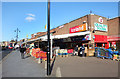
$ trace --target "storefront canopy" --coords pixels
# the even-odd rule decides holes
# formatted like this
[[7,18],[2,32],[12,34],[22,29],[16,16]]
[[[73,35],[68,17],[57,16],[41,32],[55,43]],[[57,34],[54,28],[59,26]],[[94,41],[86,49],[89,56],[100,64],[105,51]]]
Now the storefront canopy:
[[[85,31],[87,32],[83,32],[73,33],[67,34],[57,35],[53,35],[55,36],[50,35],[50,39],[61,39],[71,37],[84,35],[90,34],[90,31]],[[46,35],[39,37],[39,38],[28,41],[24,42],[25,43],[26,43],[39,40],[41,39],[43,41],[47,41],[47,35]]]
[[[90,31],[85,31],[87,32],[82,32],[74,33],[66,34],[58,35],[50,36],[50,39],[59,39],[71,37],[76,36],[78,36],[90,34]],[[47,35],[44,36],[40,37],[38,38],[40,39],[47,40]]]

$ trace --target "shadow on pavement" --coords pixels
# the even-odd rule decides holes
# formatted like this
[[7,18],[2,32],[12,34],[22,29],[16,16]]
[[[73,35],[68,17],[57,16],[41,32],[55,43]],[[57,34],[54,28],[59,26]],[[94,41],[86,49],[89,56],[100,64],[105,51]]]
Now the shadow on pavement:
[[23,58],[25,58],[25,59],[30,57],[32,56],[27,56]]
[[50,75],[52,73],[53,67],[55,62],[56,56],[55,56],[50,68]]

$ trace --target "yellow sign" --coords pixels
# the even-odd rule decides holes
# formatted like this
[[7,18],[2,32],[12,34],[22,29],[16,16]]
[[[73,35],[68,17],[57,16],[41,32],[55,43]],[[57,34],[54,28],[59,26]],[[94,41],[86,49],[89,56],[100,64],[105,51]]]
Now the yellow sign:
[[27,36],[25,37],[28,37],[28,33]]
[[45,26],[45,29],[47,29],[47,23]]

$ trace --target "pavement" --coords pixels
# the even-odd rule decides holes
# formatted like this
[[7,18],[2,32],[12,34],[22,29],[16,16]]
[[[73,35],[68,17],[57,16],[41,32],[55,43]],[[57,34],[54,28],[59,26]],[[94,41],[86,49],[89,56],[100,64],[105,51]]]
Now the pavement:
[[[118,77],[118,61],[114,61],[109,59],[104,59],[93,57],[87,57],[83,58],[78,56],[70,56],[70,55],[67,57],[54,57],[52,62],[51,60],[51,69],[52,71],[50,76],[48,77]],[[20,51],[16,50],[14,51],[13,51],[8,55],[4,58],[3,57],[2,66],[0,63],[0,67],[2,70],[2,77],[46,77],[45,62],[38,64],[38,62],[35,58],[31,57],[24,56],[26,57],[25,59],[21,59]],[[1,75],[1,71],[0,73]]]
[[37,63],[36,59],[35,59],[31,57],[25,56],[26,58],[25,59],[21,59],[21,55],[19,51],[18,50],[14,50],[16,51],[13,51],[7,56],[2,60],[2,77],[45,77],[46,72],[43,65]]
[[57,57],[54,63],[55,63],[52,70],[51,77],[118,77],[118,61],[114,61],[109,59],[104,59],[93,57],[87,57],[83,58],[78,56],[70,56],[68,57]]

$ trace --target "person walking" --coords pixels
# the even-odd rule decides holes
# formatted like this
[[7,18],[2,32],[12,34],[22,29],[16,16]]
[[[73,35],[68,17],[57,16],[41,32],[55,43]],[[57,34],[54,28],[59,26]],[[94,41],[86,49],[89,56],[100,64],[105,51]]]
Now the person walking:
[[24,53],[26,50],[26,48],[22,45],[20,48],[21,58],[24,59]]
[[86,58],[87,55],[87,49],[88,51],[87,46],[85,46],[85,53],[84,51],[85,55]]
[[74,49],[74,55],[77,55],[78,53],[78,45],[76,45],[76,47]]
[[83,44],[82,47],[82,57],[86,56],[84,54],[85,48]]

